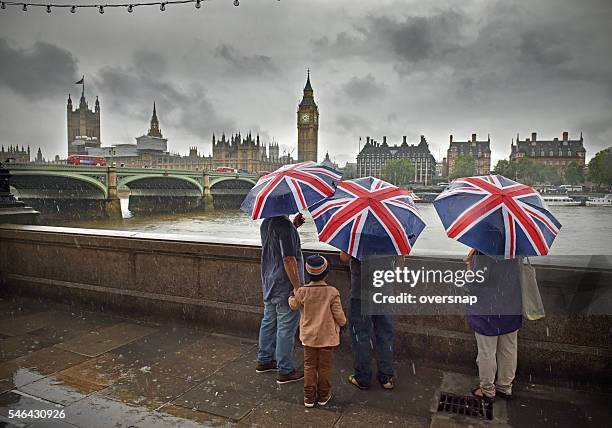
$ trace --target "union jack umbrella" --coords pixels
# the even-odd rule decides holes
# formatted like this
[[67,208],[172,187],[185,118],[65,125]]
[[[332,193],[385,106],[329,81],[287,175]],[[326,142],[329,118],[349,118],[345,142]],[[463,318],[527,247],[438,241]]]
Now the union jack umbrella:
[[519,256],[535,256],[547,254],[561,227],[559,221],[550,213],[538,192],[528,186],[516,182],[500,175],[483,176],[459,178],[453,181],[435,200],[433,204],[450,238],[455,239],[489,256],[503,256],[510,259]]
[[250,214],[254,220],[296,213],[321,200],[332,195],[341,176],[338,172],[329,167],[310,161],[301,163],[286,165],[273,172],[261,177],[257,183],[249,192],[241,205],[241,209]]
[[360,260],[371,255],[404,255],[409,254],[417,238],[424,228],[425,224],[408,191],[373,177],[368,177],[340,182],[333,196],[308,208],[312,216],[318,231],[320,241],[326,242]]

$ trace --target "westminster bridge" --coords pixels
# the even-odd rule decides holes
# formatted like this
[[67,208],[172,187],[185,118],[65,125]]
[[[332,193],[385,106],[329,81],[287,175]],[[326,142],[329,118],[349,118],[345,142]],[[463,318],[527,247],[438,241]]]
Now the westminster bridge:
[[18,199],[39,211],[44,218],[121,218],[121,210],[119,194],[129,192],[129,210],[136,214],[144,213],[179,212],[229,207],[237,208],[244,197],[257,182],[258,176],[251,174],[221,173],[208,171],[176,170],[137,168],[36,164],[15,164],[6,165],[11,174],[11,186]]

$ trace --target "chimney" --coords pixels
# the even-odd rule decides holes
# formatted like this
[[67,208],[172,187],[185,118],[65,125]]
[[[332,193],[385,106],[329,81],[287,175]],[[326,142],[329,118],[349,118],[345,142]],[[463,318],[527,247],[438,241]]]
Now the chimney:
[[407,138],[404,134],[403,138],[403,142],[405,145]]
[[532,142],[536,142],[537,140],[537,136],[536,132],[532,132],[531,137]]
[[386,141],[387,137],[385,136],[383,136],[383,144],[386,144]]
[[368,135],[366,138],[366,144],[369,144],[370,142],[370,138]]
[[475,133],[473,133],[472,136],[472,142],[476,142],[476,138],[477,134]]
[[450,143],[454,142],[453,141],[453,136],[451,133],[450,138]]
[[568,133],[569,132],[565,131],[563,133],[563,141],[568,141]]

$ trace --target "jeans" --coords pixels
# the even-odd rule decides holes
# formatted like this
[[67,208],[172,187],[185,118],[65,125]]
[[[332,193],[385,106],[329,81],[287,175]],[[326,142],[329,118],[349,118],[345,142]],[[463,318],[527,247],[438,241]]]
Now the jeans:
[[264,314],[261,322],[259,336],[259,348],[257,356],[258,363],[267,363],[276,358],[278,370],[280,374],[287,374],[294,371],[293,358],[293,352],[296,332],[299,324],[300,312],[291,310],[286,300],[277,303],[273,303],[269,301],[264,301]]
[[355,378],[361,386],[370,386],[372,375],[371,363],[373,350],[375,351],[377,367],[377,380],[384,384],[394,375],[393,366],[393,343],[394,337],[392,320],[389,315],[383,315],[361,316],[361,300],[351,298],[349,305],[349,330],[351,337],[351,345]]

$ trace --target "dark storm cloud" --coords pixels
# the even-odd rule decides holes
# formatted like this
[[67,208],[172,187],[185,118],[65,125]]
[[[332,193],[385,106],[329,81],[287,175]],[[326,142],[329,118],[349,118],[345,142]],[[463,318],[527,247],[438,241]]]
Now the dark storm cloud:
[[357,115],[351,114],[339,114],[336,118],[336,124],[343,132],[352,134],[356,133],[360,133],[364,128],[369,126],[364,118]]
[[99,71],[95,80],[95,85],[99,92],[106,94],[103,102],[110,106],[113,110],[145,121],[150,117],[153,100],[156,102],[161,122],[183,130],[195,136],[207,138],[217,129],[234,129],[234,124],[232,120],[221,115],[217,111],[205,88],[199,83],[189,83],[173,80],[164,74],[167,67],[167,60],[157,53],[145,50],[135,51],[133,58],[133,64],[127,68],[117,67],[105,67]]
[[579,129],[584,129],[584,138],[589,141],[594,150],[591,154],[592,155],[599,151],[612,146],[612,114],[607,115],[585,120],[579,124]]
[[424,17],[416,16],[397,21],[386,17],[371,18],[370,31],[367,37],[372,37],[374,32],[379,32],[392,51],[401,62],[413,63],[442,56],[446,53],[459,47],[458,41],[462,38],[461,29],[466,20],[463,14],[450,10],[432,16]]
[[353,77],[341,87],[342,94],[355,102],[368,102],[370,99],[382,96],[385,92],[386,88],[384,84],[377,82],[376,78],[370,73],[362,77]]
[[[356,154],[358,136],[387,137],[395,143],[405,134],[414,142],[421,133],[445,152],[449,135],[492,134],[494,158],[507,157],[511,138],[519,133],[534,131],[549,139],[566,130],[577,135],[583,130],[588,156],[612,141],[612,62],[608,53],[612,36],[612,3],[608,0],[474,0],[459,2],[448,0],[381,0],[377,1],[333,0],[311,0],[307,2],[275,2],[268,6],[248,1],[238,9],[223,2],[209,2],[205,15],[194,13],[192,8],[175,8],[169,13],[107,14],[90,20],[83,15],[9,12],[0,14],[0,43],[0,133],[16,142],[43,141],[55,151],[64,149],[66,92],[81,90],[72,84],[86,73],[86,94],[90,105],[98,94],[101,100],[105,143],[130,140],[146,129],[155,99],[164,133],[170,140],[170,149],[185,152],[188,146],[207,144],[211,131],[267,131],[290,149],[296,149],[295,108],[301,94],[305,67],[311,66],[316,100],[321,110],[319,135],[320,149],[329,149],[331,157],[338,153]],[[33,128],[13,125],[30,120],[33,111],[40,112],[40,123]]]
[[79,79],[77,71],[77,60],[68,51],[49,43],[38,41],[29,48],[22,48],[10,45],[6,39],[0,37],[0,86],[4,85],[20,95],[30,100],[41,99],[56,96],[63,92],[62,89],[70,85]]
[[371,56],[395,60],[400,67],[442,57],[447,53],[460,47],[459,42],[463,37],[461,30],[468,20],[464,14],[454,10],[440,12],[431,16],[411,16],[400,18],[393,18],[386,16],[367,16],[362,25],[354,25],[352,33],[343,31],[331,38],[325,36],[312,40],[312,44],[323,56]]
[[215,56],[222,59],[228,66],[230,71],[235,74],[250,74],[254,73],[258,74],[276,72],[278,69],[271,57],[257,54],[250,56],[241,55],[235,48],[227,44],[221,44],[216,49]]
[[531,30],[521,36],[520,53],[520,59],[529,64],[537,64],[548,67],[559,65],[571,59],[571,57],[567,49],[562,43],[559,36],[556,32],[546,31],[539,31]]

